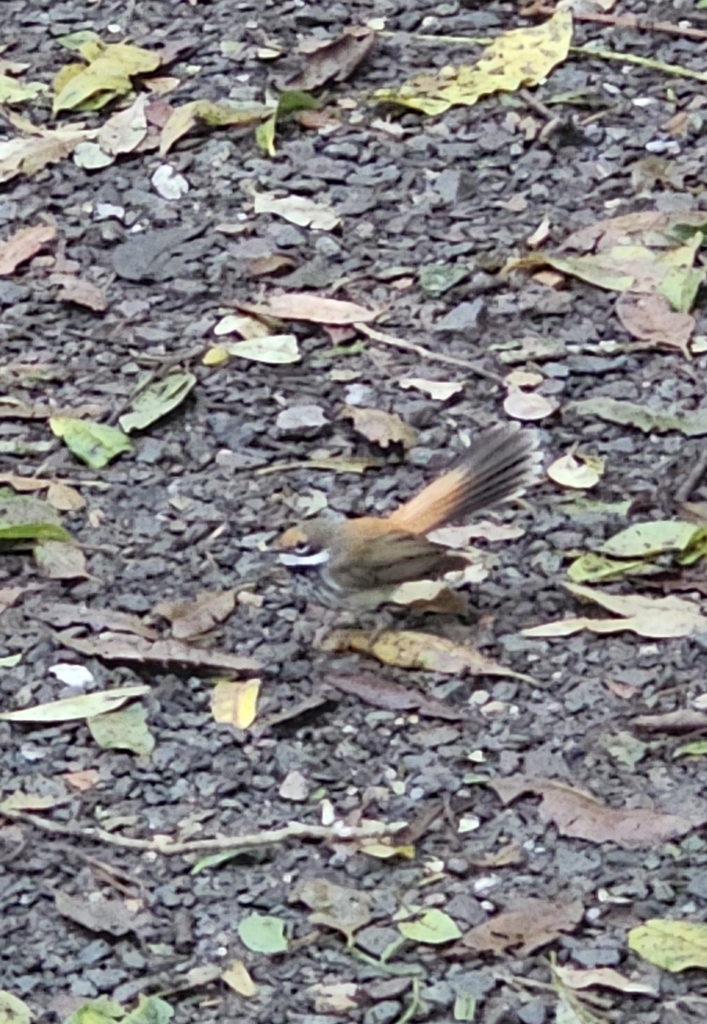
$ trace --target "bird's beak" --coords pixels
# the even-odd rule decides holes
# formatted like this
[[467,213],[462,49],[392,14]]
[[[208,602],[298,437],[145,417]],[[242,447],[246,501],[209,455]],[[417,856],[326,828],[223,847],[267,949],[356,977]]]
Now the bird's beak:
[[331,554],[325,549],[309,554],[297,554],[293,552],[281,552],[278,559],[281,564],[290,567],[301,567],[316,566],[324,564],[329,560]]

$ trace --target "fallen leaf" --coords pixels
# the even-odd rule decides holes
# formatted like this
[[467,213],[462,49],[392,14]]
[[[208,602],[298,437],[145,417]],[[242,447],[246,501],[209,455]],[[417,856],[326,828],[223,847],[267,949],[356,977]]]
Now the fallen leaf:
[[[8,991],[0,990],[0,1021],[3,1024],[31,1024],[32,1014],[28,1006],[20,999]],[[98,1024],[103,1024],[99,1020]]]
[[150,641],[146,639],[125,634],[105,632],[94,638],[79,638],[70,631],[65,631],[57,635],[56,639],[65,646],[80,653],[108,660],[142,663],[180,664],[198,668],[232,671],[257,671],[261,666],[256,660],[248,657],[235,655],[225,651],[203,649],[174,639]]
[[278,253],[273,254],[257,258],[250,260],[247,267],[247,275],[250,277],[256,277],[276,274],[283,270],[292,268],[295,264],[293,257]]
[[628,333],[651,346],[679,349],[686,358],[690,357],[690,342],[695,326],[695,318],[687,312],[678,312],[673,309],[665,296],[657,293],[639,295],[632,293],[626,293],[617,298],[616,309],[618,318]]
[[610,633],[629,629],[641,636],[653,638],[666,638],[687,636],[707,631],[707,617],[702,613],[698,604],[675,597],[651,598],[640,595],[619,595],[607,593],[578,584],[565,584],[566,589],[576,596],[597,604],[621,618],[617,619],[601,619],[581,618],[567,619],[522,630],[522,635],[530,637],[550,637],[565,636],[584,629],[599,633]]
[[0,142],[0,183],[11,180],[21,174],[31,177],[49,164],[56,163],[70,155],[80,143],[95,137],[96,132],[83,130],[73,127],[63,127],[52,131],[42,130],[28,137],[24,136]]
[[683,836],[707,821],[707,815],[686,815],[659,813],[646,808],[612,808],[605,805],[590,793],[570,786],[556,780],[515,775],[500,779],[489,780],[488,784],[506,805],[525,793],[537,794],[542,798],[538,813],[542,823],[553,822],[561,835],[597,843],[613,842],[625,847],[655,846]]
[[392,711],[414,710],[423,716],[440,718],[452,721],[462,720],[465,716],[460,710],[428,697],[416,690],[409,690],[398,684],[369,672],[348,673],[332,672],[327,677],[328,684],[345,693],[352,694],[370,705]]
[[147,725],[147,710],[143,704],[136,703],[125,708],[91,716],[86,721],[92,737],[101,749],[128,750],[140,756],[149,757],[155,748],[155,739]]
[[151,640],[158,638],[155,630],[145,625],[138,616],[109,609],[89,608],[80,603],[68,603],[56,602],[45,604],[35,612],[37,618],[59,628],[64,628],[71,625],[82,625],[96,631],[108,630],[141,636]]
[[237,959],[233,959],[226,965],[225,969],[221,972],[220,977],[226,985],[238,994],[246,998],[252,998],[256,993],[257,989],[243,961]]
[[75,721],[90,717],[119,707],[127,701],[143,695],[150,691],[150,687],[141,683],[132,686],[120,687],[114,689],[79,695],[15,711],[0,713],[0,720],[10,721],[43,723],[52,722]]
[[21,811],[42,811],[54,808],[63,802],[63,798],[46,794],[28,793],[16,791],[0,802],[0,814]]
[[628,936],[629,948],[645,959],[663,969],[674,973],[693,968],[707,968],[707,924],[676,920],[650,919],[644,924],[630,930]]
[[0,71],[0,104],[5,105],[19,104],[35,98],[39,95],[47,91],[48,87],[40,82],[22,82]]
[[8,488],[0,488],[0,542],[33,541],[55,540],[56,541],[71,542],[73,537],[61,526],[59,517],[53,507],[37,498],[16,494]]
[[181,174],[170,164],[161,164],[152,174],[150,180],[157,193],[163,198],[169,200],[178,200],[189,192],[189,183],[185,176]]
[[309,991],[314,997],[314,1009],[317,1014],[333,1014],[340,1015],[347,1014],[349,1010],[356,1009],[357,1004],[354,998],[359,988],[352,982],[340,982],[338,983],[318,983],[310,986]]
[[341,652],[351,649],[362,653],[371,654],[383,663],[403,668],[416,669],[451,675],[463,674],[501,676],[519,679],[534,684],[532,677],[508,669],[483,655],[473,647],[459,644],[436,635],[406,630],[382,632],[372,643],[370,634],[362,630],[334,630],[321,645],[321,650]]
[[86,504],[85,500],[79,492],[72,486],[61,481],[48,481],[47,494],[47,501],[51,506],[59,511],[70,512],[80,511],[85,508]]
[[75,147],[73,155],[73,161],[75,165],[83,169],[90,170],[99,170],[111,165],[115,162],[115,158],[104,152],[96,142],[88,141],[82,141]]
[[161,61],[159,55],[127,43],[107,44],[93,41],[80,47],[79,51],[89,62],[87,67],[75,64],[63,67],[54,79],[54,92],[53,113],[73,109],[100,109],[116,97],[129,94],[132,90],[132,77],[151,73],[160,66]]
[[694,711],[687,709],[680,709],[675,711],[659,714],[638,716],[632,720],[631,724],[634,730],[650,735],[663,733],[671,735],[682,735],[686,733],[707,732],[707,714],[701,711]]
[[523,421],[533,421],[542,419],[554,413],[557,409],[558,405],[556,401],[552,401],[544,396],[534,392],[529,392],[514,388],[506,396],[503,405],[504,410],[511,418]]
[[305,111],[318,110],[320,103],[306,92],[294,90],[282,92],[278,97],[277,102],[271,106],[271,114],[256,127],[255,137],[255,144],[273,158],[276,154],[275,142],[276,126],[281,119],[297,111]]
[[92,932],[99,933],[107,933],[115,937],[121,937],[132,932],[138,932],[148,919],[146,914],[139,914],[132,910],[121,900],[109,900],[93,892],[90,897],[83,895],[75,897],[60,891],[53,891],[57,912]]
[[428,533],[429,538],[435,542],[454,549],[468,548],[470,540],[484,540],[490,543],[496,543],[514,540],[524,536],[526,531],[520,526],[498,523],[488,520],[478,520],[474,522],[460,527],[443,527]]
[[584,456],[576,454],[568,454],[557,459],[548,467],[547,474],[550,479],[564,487],[575,489],[588,489],[596,485],[600,480],[604,467],[603,460],[593,456]]
[[37,543],[34,548],[34,558],[42,574],[51,579],[67,580],[85,578],[89,577],[86,566],[86,559],[82,550],[74,543],[56,540],[44,540]]
[[370,895],[362,891],[339,886],[325,878],[305,878],[297,884],[289,898],[289,902],[302,902],[314,912],[309,917],[309,922],[313,925],[321,925],[342,932],[350,942],[355,932],[368,925],[372,918]]
[[331,81],[343,82],[352,74],[355,69],[369,54],[375,41],[375,32],[365,26],[348,26],[337,39],[318,44],[316,48],[307,53],[303,69],[279,84],[277,88],[309,91],[320,87]]
[[695,740],[682,745],[674,750],[672,755],[673,759],[677,759],[681,757],[704,757],[707,753],[707,740]]
[[657,520],[631,526],[617,534],[602,544],[599,550],[608,556],[620,558],[650,558],[671,552],[678,553],[680,564],[691,564],[703,556],[707,550],[707,527],[679,520]]
[[355,430],[372,443],[376,444],[385,449],[392,444],[400,444],[406,449],[413,447],[417,439],[417,432],[402,420],[401,416],[376,409],[345,405],[339,417],[352,420]]
[[247,948],[253,952],[271,954],[276,954],[286,952],[289,944],[284,934],[284,922],[277,917],[264,915],[255,912],[240,921],[237,926],[237,931],[240,939]]
[[271,107],[264,105],[241,106],[223,101],[218,103],[207,100],[197,100],[173,109],[162,129],[159,153],[163,158],[178,140],[196,126],[202,126],[211,128],[228,127],[249,127],[259,123],[271,113]]
[[101,469],[119,455],[132,450],[132,446],[128,438],[121,430],[104,424],[62,416],[50,416],[49,423],[53,433],[62,439],[71,452],[93,469]]
[[216,355],[223,352],[226,357],[230,356],[273,365],[280,365],[298,362],[300,358],[297,338],[293,335],[269,335],[256,337],[238,342],[223,342],[217,347],[210,349],[206,354],[203,361],[205,365],[217,365],[224,360]]
[[565,408],[582,416],[595,417],[621,425],[631,425],[645,433],[677,431],[687,436],[707,436],[707,410],[699,410],[695,412],[688,412],[681,416],[656,411],[636,403],[605,397],[597,397],[569,403]]
[[261,682],[257,677],[243,682],[236,682],[224,680],[218,682],[213,689],[211,697],[211,709],[214,720],[220,724],[228,724],[242,730],[248,729],[256,719],[257,711],[257,703]]
[[461,938],[462,933],[455,921],[449,915],[436,908],[425,911],[416,919],[403,921],[399,921],[398,928],[401,934],[408,940],[422,944],[438,945]]
[[100,778],[100,773],[95,769],[85,769],[76,771],[64,773],[61,777],[67,782],[67,784],[80,792],[85,792],[90,790],[99,784]]
[[[19,265],[35,256],[45,245],[56,237],[56,227],[48,224],[38,224],[31,227],[21,229],[16,232],[6,241],[0,244],[0,277],[13,274]],[[0,158],[2,144],[0,142]]]
[[191,372],[169,374],[163,379],[155,382],[137,393],[131,404],[131,411],[119,417],[120,427],[127,433],[139,430],[143,430],[175,409],[184,401],[196,384],[196,378]]
[[212,630],[217,624],[226,620],[235,608],[236,590],[203,591],[191,602],[177,602],[163,601],[154,607],[152,614],[161,616],[170,622],[172,635],[177,639],[189,639]]
[[281,198],[272,193],[256,192],[254,196],[254,209],[256,214],[269,213],[281,217],[289,222],[302,227],[309,227],[320,230],[331,231],[340,224],[340,218],[331,207],[325,204],[316,202],[306,197],[292,194]]
[[226,314],[214,327],[214,335],[218,337],[234,333],[246,340],[266,337],[271,334],[270,328],[261,320],[254,317],[230,314]]
[[66,302],[72,302],[96,312],[103,312],[107,307],[107,300],[105,294],[97,285],[72,275],[54,275],[54,277],[61,277],[61,287],[56,300]]
[[414,388],[423,392],[433,399],[441,401],[447,401],[455,395],[463,392],[465,386],[461,383],[451,382],[441,382],[418,378],[409,377],[403,378],[399,381],[400,386],[406,389]]
[[342,325],[347,324],[366,323],[376,319],[378,312],[348,301],[332,299],[305,292],[306,293],[288,293],[272,296],[265,303],[250,307],[243,306],[247,311],[277,319],[288,320],[300,320],[317,323]]
[[572,39],[572,15],[568,9],[559,9],[542,25],[512,30],[501,34],[486,48],[474,66],[445,67],[437,72],[426,72],[414,77],[397,89],[378,89],[373,96],[380,102],[392,102],[434,116],[442,113],[455,104],[472,106],[483,96],[501,91],[512,92],[523,86],[537,85],[545,80],[556,65],[566,59]]
[[450,951],[450,955],[464,957],[473,956],[486,952],[502,953],[513,949],[519,957],[527,957],[538,949],[554,941],[564,933],[573,931],[583,918],[584,908],[579,900],[566,903],[555,902],[532,898],[517,900],[511,909],[497,914],[464,934],[461,940]]
[[147,133],[147,127],[146,108],[149,98],[146,93],[140,93],[128,108],[116,112],[103,124],[98,133],[97,141],[103,152],[111,156],[133,152],[144,139]]
[[638,994],[655,996],[659,994],[654,984],[628,979],[614,969],[607,967],[603,967],[588,969],[581,969],[554,964],[553,970],[563,983],[570,988],[577,990],[595,986],[604,987],[630,994]]
[[468,266],[452,264],[437,264],[421,267],[418,272],[418,277],[423,293],[432,298],[439,298],[449,290],[469,275],[470,271]]

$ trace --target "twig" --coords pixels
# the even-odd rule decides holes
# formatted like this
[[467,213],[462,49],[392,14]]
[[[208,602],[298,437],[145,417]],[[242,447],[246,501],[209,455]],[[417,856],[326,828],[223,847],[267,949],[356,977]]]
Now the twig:
[[675,501],[681,503],[688,500],[692,492],[699,482],[707,470],[707,445],[704,445],[697,461],[688,475],[675,493]]
[[40,818],[31,813],[3,808],[1,814],[9,819],[24,821],[45,832],[114,845],[123,848],[150,851],[168,856],[202,852],[217,852],[225,850],[254,848],[282,843],[292,839],[342,842],[396,835],[408,823],[398,822],[389,824],[374,822],[358,827],[348,826],[339,822],[330,827],[292,821],[282,828],[231,836],[224,836],[201,840],[173,841],[166,837],[158,839],[139,839],[113,834],[99,828],[81,829]]
[[633,54],[607,50],[602,50],[589,47],[570,47],[570,52],[586,56],[607,60],[613,60],[661,71],[664,73],[697,80],[707,83],[707,73],[692,70],[679,65],[670,64]]
[[[661,32],[698,41],[707,41],[707,31],[663,21],[654,21],[631,14],[584,13],[573,11],[573,19],[577,21],[594,23],[649,32]],[[555,9],[540,2],[519,11],[520,17],[551,16],[555,14]]]
[[502,377],[486,369],[476,362],[433,352],[419,345],[383,332],[378,331],[363,323],[356,323],[355,328],[373,340],[386,345],[414,353],[425,359],[460,367],[500,385],[503,381]]

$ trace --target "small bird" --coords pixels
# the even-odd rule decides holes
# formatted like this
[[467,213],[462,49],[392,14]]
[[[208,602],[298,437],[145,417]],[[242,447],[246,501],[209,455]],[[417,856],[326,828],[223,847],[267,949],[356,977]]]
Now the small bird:
[[443,474],[386,517],[366,516],[336,521],[317,517],[287,531],[279,539],[280,562],[292,569],[306,571],[312,578],[311,594],[317,603],[326,607],[364,612],[374,610],[389,601],[393,592],[402,583],[440,577],[467,566],[467,560],[426,536],[434,530],[505,500],[519,496],[538,478],[540,457],[536,432],[517,429],[516,425],[499,425],[484,432],[454,467]]

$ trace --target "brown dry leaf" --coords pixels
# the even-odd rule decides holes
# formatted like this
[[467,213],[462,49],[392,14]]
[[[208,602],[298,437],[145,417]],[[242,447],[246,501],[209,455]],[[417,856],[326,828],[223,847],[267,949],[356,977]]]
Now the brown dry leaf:
[[94,638],[81,638],[76,636],[72,630],[65,630],[55,638],[68,648],[90,656],[94,656],[110,661],[122,661],[130,663],[150,663],[179,664],[195,668],[231,671],[257,671],[261,666],[254,658],[235,655],[225,651],[204,649],[174,639],[150,641],[144,638],[119,633],[105,632]]
[[517,866],[524,864],[527,858],[525,852],[521,846],[515,843],[509,843],[501,848],[499,851],[475,858],[470,858],[470,863],[477,868],[486,869],[496,869],[504,867]]
[[120,633],[135,634],[149,640],[157,639],[158,635],[155,630],[145,625],[139,617],[135,615],[109,609],[91,609],[81,604],[73,604],[59,602],[43,606],[35,613],[37,618],[58,628],[65,628],[72,625],[82,625],[95,631],[108,630]]
[[43,575],[51,579],[68,580],[73,579],[88,578],[85,556],[81,548],[74,544],[69,542],[53,540],[45,540],[36,544],[34,550],[35,559],[39,568]]
[[349,1010],[356,1009],[358,1004],[355,999],[359,986],[352,982],[333,982],[331,983],[317,983],[310,986],[308,990],[314,997],[314,1005],[315,1013],[319,1015],[326,1015],[330,1014],[341,1015],[348,1014]]
[[327,298],[310,293],[284,293],[269,298],[266,303],[253,306],[240,305],[244,311],[283,320],[300,320],[317,323],[344,324],[367,323],[376,319],[379,313],[348,301]]
[[104,312],[107,307],[107,299],[103,292],[97,285],[69,274],[52,275],[52,281],[61,284],[61,288],[57,295],[57,301],[72,302],[96,312]]
[[465,957],[487,952],[502,953],[513,948],[520,957],[526,956],[560,937],[563,933],[572,932],[582,919],[584,912],[583,904],[578,900],[567,903],[558,903],[531,898],[517,901],[513,908],[498,914],[487,921],[471,929],[449,952],[450,956]]
[[490,780],[488,784],[506,805],[527,792],[542,797],[538,814],[543,823],[554,823],[561,835],[583,839],[595,843],[614,842],[624,847],[653,846],[679,838],[707,822],[707,811],[701,814],[685,815],[659,813],[646,808],[609,808],[591,794],[556,780],[515,775],[500,779]]
[[691,314],[674,311],[664,296],[655,292],[644,294],[637,294],[629,292],[619,296],[616,303],[616,311],[620,321],[628,333],[651,346],[673,348],[679,349],[687,359],[691,357],[689,347],[696,320]]
[[575,990],[579,990],[594,986],[610,988],[624,993],[657,996],[659,991],[653,984],[632,980],[623,976],[617,971],[608,967],[589,969],[580,969],[553,964],[553,971],[564,985]]
[[79,511],[85,508],[86,502],[80,493],[72,486],[60,481],[44,481],[48,483],[47,496],[47,501],[51,506],[59,511]]
[[108,900],[96,893],[74,897],[60,891],[53,891],[57,911],[92,932],[109,934],[116,937],[121,937],[131,932],[138,932],[149,920],[147,913],[138,914],[125,903],[119,900]]
[[567,590],[576,596],[595,603],[623,618],[613,619],[595,619],[584,617],[566,619],[522,630],[522,635],[529,637],[563,637],[584,629],[601,634],[629,630],[641,636],[652,638],[670,638],[687,636],[707,631],[707,616],[703,614],[698,604],[671,595],[663,598],[651,598],[636,594],[626,595],[610,594],[584,585],[568,583],[564,585]]
[[220,724],[228,724],[242,730],[248,729],[255,720],[257,712],[257,703],[261,682],[260,678],[254,678],[243,682],[235,682],[227,680],[219,681],[213,689],[211,699],[211,710],[215,721]]
[[38,224],[31,227],[18,230],[6,242],[0,243],[0,277],[13,274],[19,265],[35,256],[45,245],[56,237],[56,229],[53,225],[43,224]]
[[400,444],[406,449],[413,447],[417,439],[417,432],[411,427],[398,415],[385,412],[383,410],[345,405],[339,417],[352,420],[355,429],[367,439],[383,448],[388,448],[390,444]]
[[707,732],[707,714],[697,710],[682,709],[661,714],[638,716],[632,720],[631,724],[634,730],[648,735],[659,734],[680,735]]
[[462,720],[466,717],[459,709],[446,705],[415,690],[409,690],[400,685],[369,672],[360,672],[355,674],[341,673],[332,673],[327,678],[328,683],[341,691],[355,696],[373,706],[392,711],[416,710],[420,715],[454,721]]
[[703,211],[696,210],[692,211],[666,212],[643,210],[600,221],[582,228],[568,236],[560,247],[560,251],[571,249],[583,252],[592,250],[603,252],[623,243],[636,241],[636,236],[642,236],[646,233],[663,235],[679,223],[699,228],[705,225],[705,215]]
[[226,620],[234,610],[236,601],[236,590],[214,592],[205,591],[198,594],[194,601],[180,603],[167,601],[160,603],[154,607],[152,614],[163,617],[171,623],[173,637],[179,640],[189,639],[210,631],[218,624]]
[[30,131],[29,137],[23,136],[6,141],[0,142],[0,183],[11,180],[21,174],[32,176],[49,164],[57,162],[69,156],[80,143],[95,137],[97,132],[81,130],[76,126],[60,128],[53,131],[38,129],[25,120],[6,113],[5,116],[21,131]]
[[306,878],[296,885],[289,898],[289,902],[302,902],[314,912],[309,917],[310,923],[316,925],[320,924],[342,932],[350,940],[356,931],[368,924],[371,919],[371,901],[369,895],[363,892],[339,886],[324,878]]
[[352,650],[372,655],[383,663],[399,667],[455,675],[467,672],[473,675],[485,675],[509,677],[536,684],[532,677],[511,670],[486,657],[473,647],[459,644],[445,638],[430,634],[406,630],[382,632],[372,643],[371,634],[362,630],[335,630],[324,640],[322,650],[338,652]]
[[103,124],[98,133],[97,141],[102,151],[111,156],[133,152],[144,139],[147,133],[146,107],[149,99],[148,93],[140,93],[128,108],[116,112]]
[[34,584],[21,587],[10,587],[0,588],[0,613],[13,606],[22,595],[33,590],[41,589],[40,585]]
[[295,265],[295,261],[290,257],[283,254],[275,253],[270,255],[256,258],[250,260],[247,266],[247,276],[251,277],[255,277],[275,274],[282,270],[291,268]]
[[87,791],[95,787],[100,780],[100,773],[95,769],[86,769],[62,774],[61,776],[67,783],[71,787],[81,792]]
[[54,808],[64,802],[64,798],[60,796],[53,796],[48,794],[28,793],[20,791],[16,791],[5,798],[0,804],[0,816],[4,812],[42,811]]
[[[388,599],[389,603],[410,608],[420,612],[439,614],[464,615],[469,613],[469,595],[452,589],[444,580],[418,580],[403,583],[396,587],[391,593]],[[482,567],[474,566],[474,580],[477,572],[483,573],[482,579],[486,574]]]
[[284,91],[300,91],[309,92],[333,81],[341,82],[347,79],[355,69],[369,54],[375,41],[375,31],[365,26],[348,26],[339,38],[322,44],[318,40],[316,49],[308,51],[304,68],[294,75],[278,84],[278,88]]
[[319,230],[331,231],[341,223],[341,219],[331,207],[325,203],[317,202],[306,196],[291,194],[284,196],[278,196],[274,193],[256,192],[254,196],[254,210],[255,214],[268,213],[281,217],[289,222],[302,227],[308,227]]
[[627,683],[611,679],[606,679],[603,684],[616,696],[624,700],[629,700],[634,698],[641,692],[639,688]]

